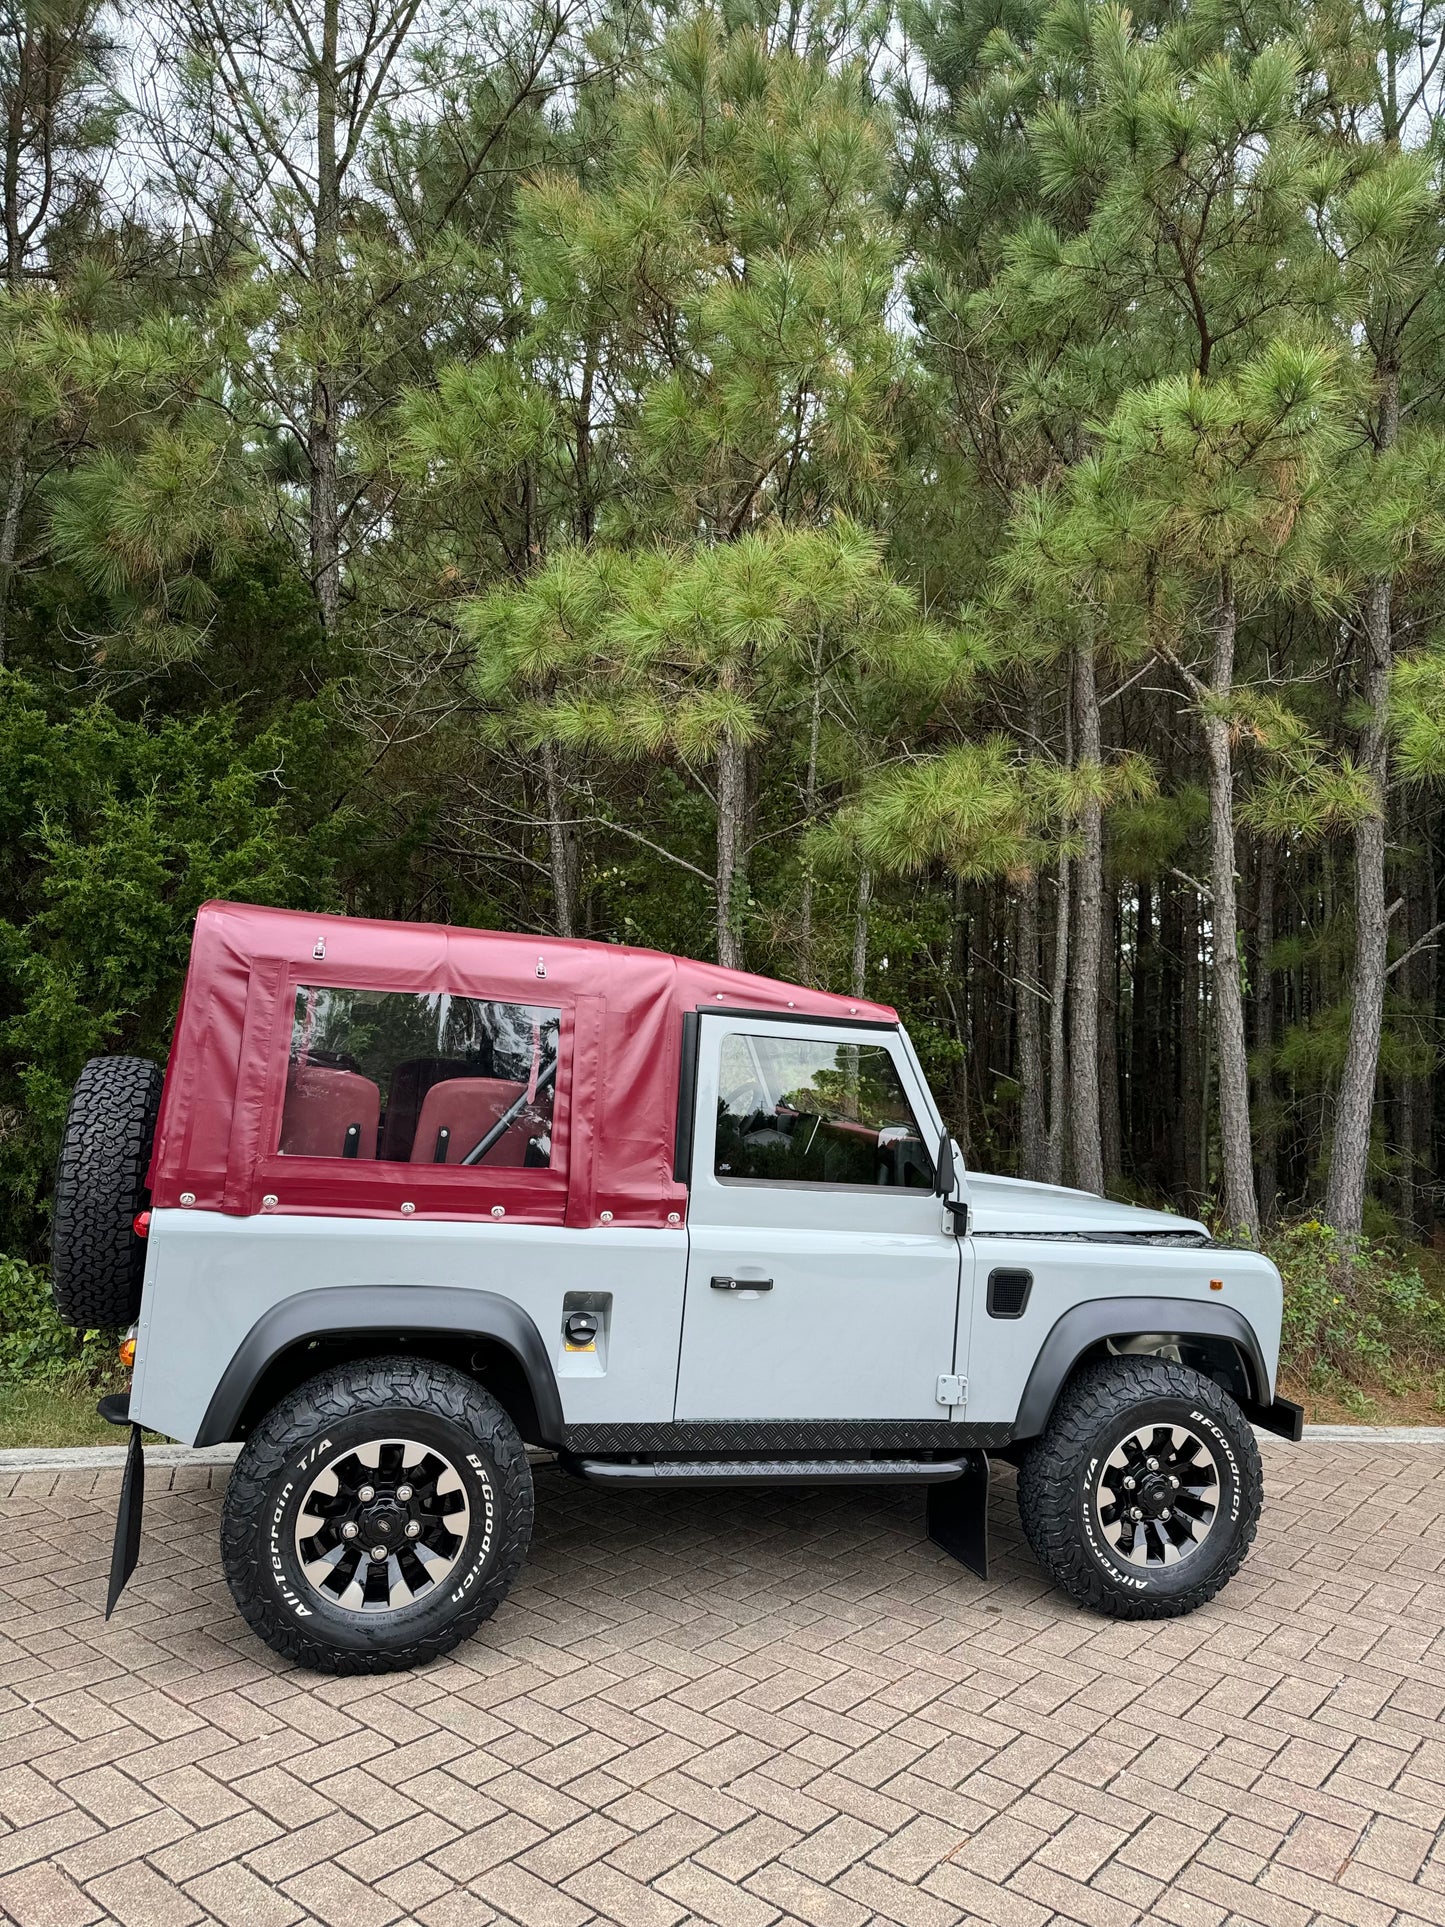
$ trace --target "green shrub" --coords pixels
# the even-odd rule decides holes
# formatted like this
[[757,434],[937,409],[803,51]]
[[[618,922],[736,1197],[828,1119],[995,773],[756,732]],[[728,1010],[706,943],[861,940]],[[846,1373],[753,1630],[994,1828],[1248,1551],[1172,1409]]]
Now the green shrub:
[[1357,1395],[1374,1383],[1395,1391],[1422,1378],[1435,1378],[1445,1367],[1445,1307],[1428,1285],[1415,1261],[1395,1246],[1374,1240],[1341,1241],[1331,1228],[1310,1219],[1278,1230],[1267,1242],[1268,1253],[1279,1267],[1285,1284],[1280,1367],[1284,1373],[1319,1390],[1353,1388]]
[[115,1363],[115,1333],[96,1331],[82,1333],[62,1323],[55,1310],[47,1270],[19,1259],[0,1256],[0,1384],[82,1378],[95,1385],[113,1375]]

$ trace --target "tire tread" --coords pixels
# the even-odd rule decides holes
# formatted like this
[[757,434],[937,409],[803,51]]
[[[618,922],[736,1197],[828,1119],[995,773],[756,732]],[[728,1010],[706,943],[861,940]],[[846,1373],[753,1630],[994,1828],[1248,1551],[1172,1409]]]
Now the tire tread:
[[[1042,1569],[1063,1590],[1085,1607],[1122,1620],[1179,1617],[1212,1600],[1239,1568],[1256,1534],[1261,1498],[1262,1468],[1253,1430],[1226,1391],[1193,1368],[1154,1356],[1112,1357],[1085,1366],[1066,1386],[1047,1428],[1023,1460],[1018,1479],[1018,1505],[1025,1535]],[[1079,1487],[1088,1453],[1110,1421],[1126,1416],[1129,1408],[1159,1398],[1182,1400],[1206,1410],[1228,1429],[1239,1455],[1244,1502],[1228,1554],[1191,1588],[1169,1594],[1131,1593],[1111,1585],[1090,1555],[1076,1525]]]
[[[530,1466],[520,1434],[502,1406],[476,1383],[453,1369],[422,1358],[395,1356],[358,1361],[330,1368],[286,1395],[253,1430],[231,1474],[222,1514],[221,1543],[223,1567],[232,1595],[247,1624],[278,1654],[310,1669],[330,1674],[378,1674],[420,1666],[451,1650],[494,1613],[519,1570],[530,1540],[534,1508]],[[264,1553],[265,1506],[273,1482],[292,1456],[339,1423],[369,1409],[394,1407],[406,1403],[452,1422],[488,1455],[504,1490],[499,1533],[488,1569],[460,1611],[447,1623],[403,1646],[371,1650],[341,1649],[309,1635],[301,1624],[277,1607]]]
[[56,1175],[51,1292],[62,1320],[85,1330],[127,1326],[138,1316],[144,1268],[144,1246],[133,1230],[133,1218],[146,1200],[145,1184],[165,1074],[157,1063],[141,1057],[118,1055],[93,1058],[81,1070],[68,1107]]

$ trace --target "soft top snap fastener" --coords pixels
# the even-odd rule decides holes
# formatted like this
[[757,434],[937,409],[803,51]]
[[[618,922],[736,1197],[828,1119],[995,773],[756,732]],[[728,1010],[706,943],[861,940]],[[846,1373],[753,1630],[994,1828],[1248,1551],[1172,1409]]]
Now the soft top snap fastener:
[[272,1194],[268,1193],[263,1196],[262,1204],[264,1208],[274,1208],[279,1202],[277,1194]]
[[600,1221],[603,1223],[611,1223],[613,1220],[613,1213],[609,1210],[605,1210],[600,1213]]
[[494,1218],[500,1218],[505,1216],[505,1208],[501,1205],[494,1205],[491,1209],[491,1216]]
[[183,1206],[189,1206],[194,1205],[196,1201],[195,1193],[188,1191],[180,1193],[179,1203]]
[[676,1224],[680,1222],[680,1213],[673,1211],[668,1213],[666,1221],[670,1224]]
[[403,1214],[409,1215],[414,1213],[416,1208],[414,1202],[407,1201],[400,1204],[400,1209]]

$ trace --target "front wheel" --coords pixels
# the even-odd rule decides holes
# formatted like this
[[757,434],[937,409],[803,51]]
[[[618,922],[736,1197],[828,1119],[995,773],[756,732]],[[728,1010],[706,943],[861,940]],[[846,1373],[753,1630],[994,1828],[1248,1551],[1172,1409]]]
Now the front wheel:
[[500,1405],[464,1374],[429,1361],[394,1357],[342,1365],[319,1375],[286,1396],[253,1430],[231,1476],[222,1513],[222,1555],[227,1580],[243,1617],[276,1652],[314,1670],[336,1674],[377,1673],[415,1666],[448,1651],[494,1612],[518,1572],[529,1542],[534,1507],[530,1467],[517,1429]]
[[1238,1568],[1255,1534],[1262,1497],[1262,1467],[1252,1429],[1231,1397],[1212,1381],[1190,1368],[1154,1356],[1112,1357],[1084,1368],[1067,1386],[1044,1434],[1031,1447],[1021,1466],[1017,1496],[1025,1534],[1048,1577],[1082,1604],[1109,1616],[1143,1619],[1182,1615],[1211,1600]]

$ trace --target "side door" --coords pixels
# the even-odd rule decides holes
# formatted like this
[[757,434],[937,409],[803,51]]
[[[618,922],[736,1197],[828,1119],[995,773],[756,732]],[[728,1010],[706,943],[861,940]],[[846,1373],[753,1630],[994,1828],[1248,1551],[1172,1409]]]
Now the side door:
[[957,1372],[961,1251],[933,1189],[937,1115],[909,1052],[893,1028],[703,1012],[700,1025],[689,1213],[689,1256],[676,1409],[677,1420],[947,1420],[952,1414],[936,1397],[940,1376]]

